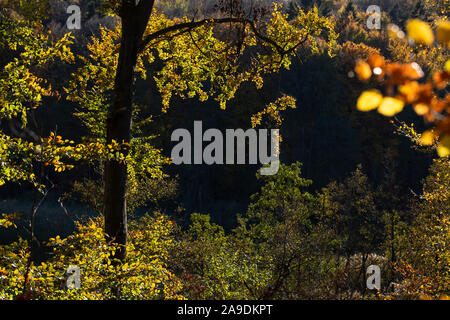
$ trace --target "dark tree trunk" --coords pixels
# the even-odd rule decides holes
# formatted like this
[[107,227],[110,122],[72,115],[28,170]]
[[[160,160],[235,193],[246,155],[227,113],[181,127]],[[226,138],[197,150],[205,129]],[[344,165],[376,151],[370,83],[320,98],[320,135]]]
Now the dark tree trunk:
[[[122,19],[122,36],[119,54],[118,65],[115,78],[114,99],[107,121],[107,143],[115,139],[118,143],[130,141],[131,136],[134,72],[139,48],[153,5],[154,0],[140,0],[137,7],[135,0],[123,0],[120,15]],[[120,245],[122,249],[117,253],[116,257],[123,260],[126,256],[127,230],[127,214],[126,203],[127,181],[127,165],[111,159],[105,163],[104,179],[105,187],[103,208],[105,221],[105,231],[109,240]]]

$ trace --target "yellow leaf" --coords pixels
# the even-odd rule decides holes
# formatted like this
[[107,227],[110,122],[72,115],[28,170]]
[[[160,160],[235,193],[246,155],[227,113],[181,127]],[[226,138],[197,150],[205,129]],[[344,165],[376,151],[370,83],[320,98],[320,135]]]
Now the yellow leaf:
[[421,136],[419,141],[421,145],[429,146],[430,145],[434,144],[434,141],[435,143],[437,137],[436,136],[433,131],[429,130],[427,131],[425,131]]
[[421,103],[419,103],[414,106],[414,108],[415,112],[420,116],[425,114],[429,111],[429,107],[425,104]]
[[411,103],[417,99],[420,86],[418,82],[416,81],[412,81],[402,85],[400,85],[398,90],[405,98],[407,102]]
[[407,24],[406,28],[408,33],[408,37],[415,42],[420,44],[431,45],[434,41],[434,35],[432,30],[430,26],[426,23],[418,19],[412,19],[407,22]]
[[444,69],[445,71],[450,73],[450,60],[448,60],[445,65]]
[[450,22],[448,21],[442,21],[437,24],[437,31],[436,35],[438,40],[448,46],[450,46]]
[[437,147],[437,151],[439,156],[442,157],[446,157],[450,155],[450,135],[445,135],[445,136],[441,138]]
[[395,98],[389,97],[387,97],[382,100],[380,105],[378,109],[378,112],[383,115],[386,116],[390,117],[402,111],[404,107],[404,102],[401,100]]
[[375,90],[369,90],[362,93],[357,102],[357,106],[358,110],[363,111],[369,111],[377,108],[380,104],[383,98],[383,96],[379,91]]

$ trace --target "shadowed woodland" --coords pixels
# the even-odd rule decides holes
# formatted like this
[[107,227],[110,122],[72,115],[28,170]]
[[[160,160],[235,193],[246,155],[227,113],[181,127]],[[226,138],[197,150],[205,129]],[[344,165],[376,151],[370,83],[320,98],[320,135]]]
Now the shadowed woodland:
[[[287,0],[138,0],[44,0],[34,1],[0,0],[0,299],[344,299],[449,299],[450,291],[450,54],[449,0]],[[259,174],[260,165],[176,165],[171,162],[172,132],[179,127],[193,132],[194,121],[201,121],[205,129],[280,129],[280,169],[274,176]],[[366,269],[372,264],[381,268],[381,287],[368,290]],[[67,289],[67,267],[76,265],[81,268],[81,288]],[[80,7],[81,28],[68,30],[69,5]],[[380,15],[366,10],[372,5],[380,6]]]

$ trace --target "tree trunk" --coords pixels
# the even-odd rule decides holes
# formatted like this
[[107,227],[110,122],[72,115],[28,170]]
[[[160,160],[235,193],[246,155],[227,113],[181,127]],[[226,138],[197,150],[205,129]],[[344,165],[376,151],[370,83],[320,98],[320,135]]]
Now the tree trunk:
[[[140,44],[153,7],[153,0],[142,1],[136,6],[135,1],[124,0],[120,12],[122,20],[122,36],[115,80],[114,99],[107,121],[107,143],[115,140],[119,143],[130,142],[131,136],[134,72]],[[103,208],[105,223],[105,231],[109,240],[121,246],[115,257],[123,260],[126,255],[127,233],[127,213],[126,204],[127,182],[127,165],[114,160],[105,161],[104,179],[105,187]]]

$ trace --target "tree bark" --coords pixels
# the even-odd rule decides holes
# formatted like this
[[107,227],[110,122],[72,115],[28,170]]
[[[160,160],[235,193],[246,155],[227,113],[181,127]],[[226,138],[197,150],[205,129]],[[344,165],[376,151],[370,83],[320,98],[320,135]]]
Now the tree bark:
[[[259,33],[253,22],[244,18],[237,18],[207,19],[177,24],[157,31],[143,38],[154,4],[154,0],[122,0],[119,12],[122,25],[122,35],[117,69],[115,78],[114,99],[107,121],[107,144],[114,140],[119,143],[130,142],[132,122],[134,71],[138,55],[152,40],[172,32],[178,31],[182,33],[211,22],[218,23],[233,23],[248,24],[259,39],[266,43],[271,45],[281,54],[288,53],[306,41],[307,37],[303,39],[293,48],[285,50],[272,40]],[[127,165],[114,160],[105,161],[104,180],[105,185],[103,210],[105,221],[105,231],[109,241],[119,244],[122,248],[116,254],[117,258],[124,259],[126,255],[127,233],[127,213],[126,204],[127,182]]]
[[[114,99],[107,121],[107,144],[114,140],[119,143],[130,142],[132,121],[134,73],[139,47],[153,7],[153,0],[141,0],[137,6],[134,0],[123,0],[120,12],[122,27],[122,36],[115,80]],[[116,258],[123,260],[126,255],[127,233],[127,211],[126,204],[127,182],[127,164],[114,160],[105,161],[104,179],[105,187],[103,208],[105,223],[105,231],[109,241],[120,245],[120,249],[116,254]]]

